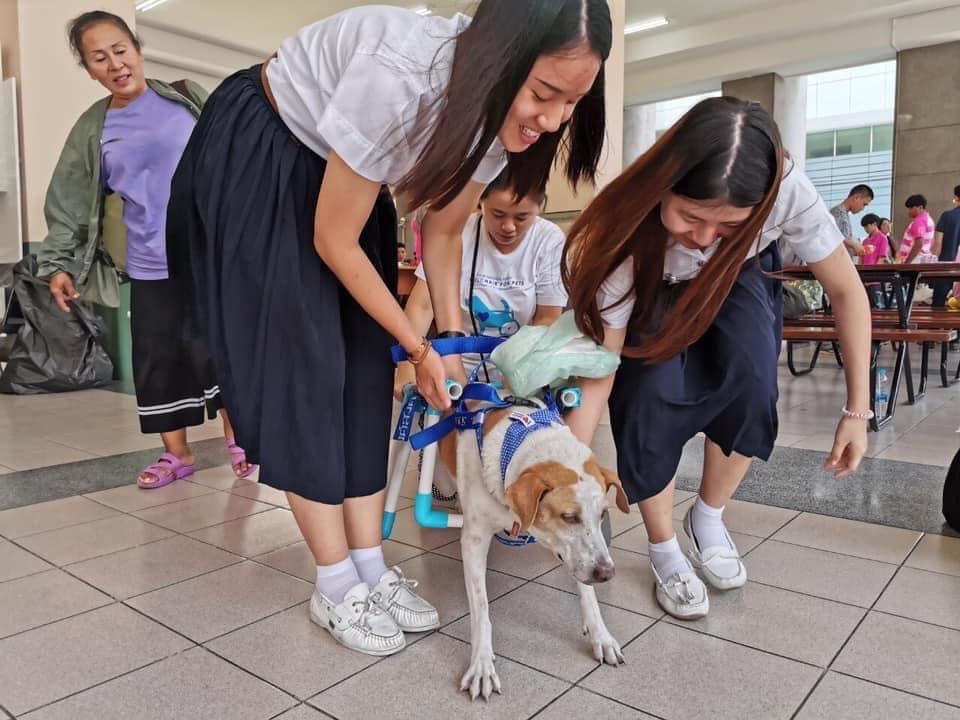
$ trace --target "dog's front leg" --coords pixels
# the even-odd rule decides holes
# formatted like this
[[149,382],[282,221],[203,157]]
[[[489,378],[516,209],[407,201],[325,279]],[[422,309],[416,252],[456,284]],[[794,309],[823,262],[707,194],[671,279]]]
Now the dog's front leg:
[[588,638],[592,646],[594,657],[601,663],[605,663],[616,666],[625,661],[618,643],[606,627],[601,615],[594,588],[588,585],[577,582],[580,598],[580,602],[584,626],[584,633]]
[[465,517],[461,541],[465,585],[469,603],[471,631],[471,658],[470,665],[461,680],[461,690],[469,690],[472,700],[482,694],[487,701],[493,691],[501,693],[501,683],[494,667],[495,659],[492,646],[492,628],[489,616],[489,606],[486,587],[486,560],[492,536],[487,528],[471,522],[469,517]]

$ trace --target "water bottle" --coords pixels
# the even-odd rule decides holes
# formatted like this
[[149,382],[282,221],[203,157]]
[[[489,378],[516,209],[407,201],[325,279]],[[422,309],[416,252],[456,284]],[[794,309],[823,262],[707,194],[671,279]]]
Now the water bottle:
[[877,372],[877,376],[875,392],[875,400],[874,404],[876,417],[883,418],[886,414],[889,397],[888,382],[886,369],[880,368]]

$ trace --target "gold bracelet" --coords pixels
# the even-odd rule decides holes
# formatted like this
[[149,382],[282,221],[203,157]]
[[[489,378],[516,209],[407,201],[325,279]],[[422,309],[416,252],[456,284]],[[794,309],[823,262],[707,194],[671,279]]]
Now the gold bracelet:
[[412,365],[416,366],[423,362],[427,356],[433,344],[425,337],[423,337],[415,351],[412,353],[408,353],[408,360]]

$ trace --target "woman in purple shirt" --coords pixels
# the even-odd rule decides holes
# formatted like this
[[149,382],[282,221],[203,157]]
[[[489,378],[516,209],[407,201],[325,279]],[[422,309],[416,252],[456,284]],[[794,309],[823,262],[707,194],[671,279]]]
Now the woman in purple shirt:
[[[70,46],[91,78],[102,84],[111,94],[86,111],[72,130],[53,177],[47,199],[49,235],[40,256],[51,266],[60,270],[50,273],[50,289],[60,308],[69,313],[68,301],[80,299],[77,286],[83,289],[82,275],[76,284],[68,256],[85,255],[86,227],[91,220],[72,209],[93,207],[101,218],[105,195],[115,193],[123,200],[123,221],[126,226],[126,270],[130,278],[134,380],[142,433],[160,433],[165,452],[138,476],[138,485],[146,489],[158,488],[195,473],[195,460],[187,440],[186,427],[200,425],[220,413],[235,475],[245,478],[255,470],[233,439],[233,431],[222,404],[210,357],[188,310],[190,290],[183,282],[169,278],[166,250],[166,217],[171,179],[206,97],[200,86],[183,85],[183,91],[165,83],[145,79],[139,40],[122,18],[102,11],[86,12],[72,22],[69,30]],[[63,247],[62,238],[75,237],[77,245],[72,249]],[[101,227],[94,252],[104,252]],[[72,193],[93,193],[93,198],[65,198]],[[93,147],[85,159],[77,148]]]

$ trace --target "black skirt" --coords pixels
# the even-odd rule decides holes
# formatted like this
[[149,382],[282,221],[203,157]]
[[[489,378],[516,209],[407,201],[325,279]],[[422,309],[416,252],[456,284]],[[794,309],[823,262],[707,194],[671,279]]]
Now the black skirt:
[[131,279],[131,313],[132,361],[141,432],[148,434],[169,432],[203,424],[206,420],[215,418],[218,410],[222,407],[219,388],[214,378],[214,371],[205,343],[191,314],[181,282],[174,279],[148,280]]
[[611,424],[618,455],[618,472],[631,503],[658,495],[675,475],[685,443],[701,431],[725,452],[769,460],[777,434],[778,363],[782,334],[782,285],[763,273],[780,270],[779,254],[774,243],[756,259],[748,260],[707,333],[680,355],[659,364],[623,357],[609,401]]
[[[261,465],[260,481],[320,503],[340,504],[345,498],[367,496],[385,488],[393,369],[390,355],[391,337],[362,310],[319,257],[314,247],[314,213],[326,162],[296,140],[269,103],[260,80],[260,65],[227,78],[209,98],[174,176],[168,215],[168,255],[172,273],[193,278],[194,304],[210,348],[226,409],[249,461]],[[396,291],[396,212],[390,196],[382,192],[362,232],[359,242],[389,288]]]

